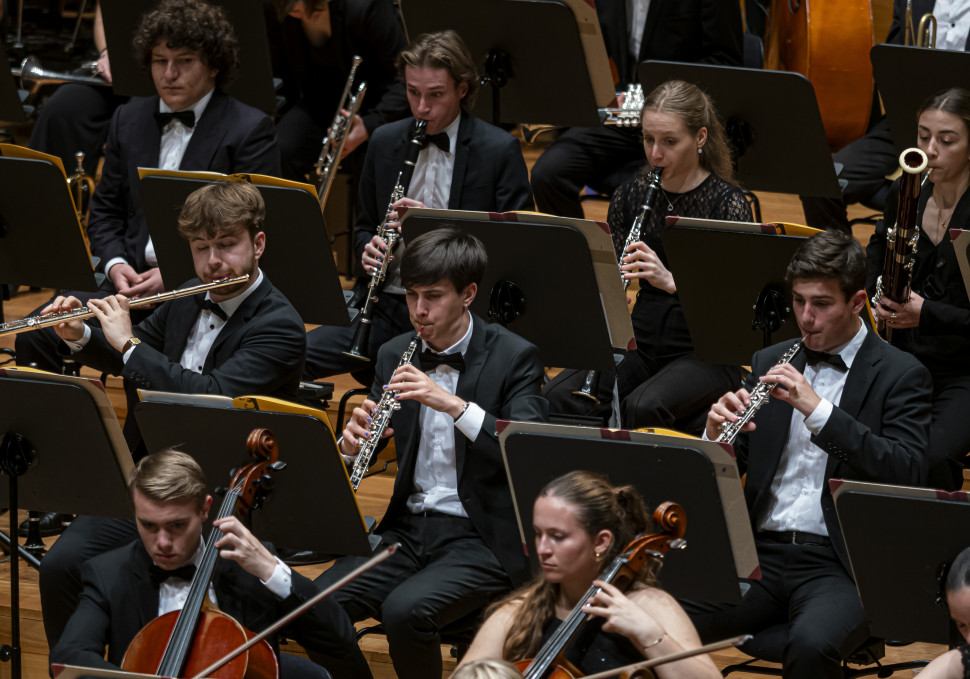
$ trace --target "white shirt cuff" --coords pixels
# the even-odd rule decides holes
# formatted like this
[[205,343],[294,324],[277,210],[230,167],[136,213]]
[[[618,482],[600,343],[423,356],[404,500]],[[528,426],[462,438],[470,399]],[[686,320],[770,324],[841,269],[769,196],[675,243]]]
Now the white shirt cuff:
[[466,436],[471,442],[475,441],[483,425],[486,413],[482,408],[473,402],[469,402],[468,406],[459,418],[455,421],[454,426]]
[[823,398],[810,416],[805,419],[805,425],[813,435],[818,434],[827,422],[833,410],[833,404],[828,400]]
[[92,334],[90,327],[85,324],[84,327],[84,332],[81,338],[75,341],[65,340],[64,341],[73,354],[82,350],[90,340]]
[[122,356],[123,362],[126,365],[137,345],[133,344]]
[[106,276],[110,279],[109,273],[111,268],[115,265],[121,263],[127,263],[126,259],[122,257],[115,257],[110,260],[105,264],[104,268],[104,272]]
[[346,463],[350,465],[353,465],[358,455],[353,455],[351,456],[345,455],[342,451],[341,445],[345,437],[341,436],[337,440],[337,448],[338,452]]
[[271,592],[281,599],[287,598],[292,592],[292,584],[291,569],[277,557],[276,559],[277,563],[273,573],[267,581],[261,581]]

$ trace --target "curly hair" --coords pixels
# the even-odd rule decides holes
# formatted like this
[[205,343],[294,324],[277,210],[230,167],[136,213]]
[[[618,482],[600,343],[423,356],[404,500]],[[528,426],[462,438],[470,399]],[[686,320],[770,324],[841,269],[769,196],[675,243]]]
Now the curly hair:
[[155,9],[143,16],[133,38],[133,49],[135,58],[146,70],[150,69],[153,49],[164,42],[171,49],[185,48],[201,52],[203,63],[210,68],[218,71],[216,83],[221,90],[231,81],[238,66],[238,41],[233,28],[222,9],[199,0],[162,0]]
[[704,151],[698,158],[700,165],[706,170],[731,183],[736,184],[732,167],[730,146],[727,141],[726,133],[711,99],[705,92],[695,85],[684,81],[673,80],[660,84],[646,96],[641,112],[640,121],[642,126],[644,112],[649,111],[671,114],[680,119],[691,135],[696,135],[701,128],[707,128],[707,140],[704,145]]
[[[603,555],[603,564],[609,565],[638,534],[652,530],[653,521],[640,493],[631,485],[614,487],[601,475],[587,471],[574,471],[559,477],[545,486],[538,497],[555,497],[571,505],[579,522],[591,537],[605,529],[612,533],[613,539],[608,549]],[[503,649],[504,659],[518,659],[532,657],[539,648],[543,631],[555,613],[555,605],[559,597],[559,584],[547,582],[541,572],[531,583],[513,592],[489,608],[488,615],[509,603],[520,603],[515,619],[508,630]],[[642,585],[656,585],[653,570],[645,568],[640,571]]]

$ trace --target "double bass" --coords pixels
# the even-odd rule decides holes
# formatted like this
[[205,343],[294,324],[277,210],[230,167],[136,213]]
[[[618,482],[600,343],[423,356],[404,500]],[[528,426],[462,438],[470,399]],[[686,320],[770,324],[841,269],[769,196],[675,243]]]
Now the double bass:
[[[643,568],[659,569],[662,555],[672,549],[683,549],[686,545],[683,536],[686,530],[686,515],[681,505],[671,502],[664,502],[655,509],[653,518],[659,532],[639,535],[603,570],[598,579],[615,586],[622,591],[630,587],[637,580]],[[584,609],[586,602],[602,590],[594,584],[579,600],[574,608],[552,636],[532,659],[521,660],[514,663],[525,679],[567,679],[583,676],[564,656],[567,648],[589,616]]]
[[[214,527],[206,542],[202,559],[193,577],[184,608],[158,617],[143,628],[130,643],[122,662],[122,670],[171,677],[193,677],[229,652],[243,645],[255,635],[229,616],[213,607],[207,596],[209,585],[219,554],[215,545],[224,535]],[[216,519],[250,511],[261,503],[260,483],[269,471],[283,469],[279,461],[276,439],[268,429],[255,429],[247,438],[247,451],[257,460],[234,473],[232,484],[219,509]],[[278,679],[278,665],[276,655],[268,642],[264,639],[208,676],[220,679]]]

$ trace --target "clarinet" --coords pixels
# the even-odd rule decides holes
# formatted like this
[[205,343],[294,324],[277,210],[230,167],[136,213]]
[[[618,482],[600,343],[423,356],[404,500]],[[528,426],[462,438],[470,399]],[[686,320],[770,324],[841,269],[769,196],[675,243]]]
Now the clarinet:
[[[363,59],[359,56],[354,56],[348,78],[333,120],[326,136],[323,141],[322,148],[315,165],[318,200],[322,209],[325,205],[335,177],[348,133],[354,117],[360,109],[366,89],[366,83],[362,82],[352,94],[351,90],[356,72]],[[349,112],[346,116],[342,113],[343,109]]]
[[[653,210],[656,195],[661,186],[663,167],[658,167],[651,171],[649,184],[641,208],[632,225],[620,255],[618,265],[622,267],[622,260],[630,246],[641,240],[641,234],[643,225]],[[582,386],[579,390],[572,392],[573,396],[591,401],[597,405],[601,402],[594,394],[599,381],[600,371],[589,370]],[[626,292],[632,279],[627,278],[621,268],[620,273],[624,291]]]
[[[912,275],[919,235],[919,226],[917,219],[919,197],[923,186],[930,176],[930,171],[919,182],[919,176],[928,164],[928,157],[917,148],[908,148],[899,157],[900,168],[903,172],[899,181],[899,199],[895,224],[887,230],[885,258],[882,273],[877,280],[875,294],[871,300],[873,312],[884,297],[900,304],[905,304],[910,298]],[[878,326],[887,341],[891,341],[892,329],[884,326],[881,319]]]
[[[725,421],[718,426],[721,432],[715,442],[733,443],[745,425],[753,419],[759,409],[769,400],[771,391],[776,387],[778,383],[759,382],[750,393],[750,405],[739,417],[737,422]],[[799,340],[777,361],[776,366],[787,364],[803,349],[803,341]]]
[[[359,438],[359,452],[355,459],[350,477],[352,488],[356,491],[369,468],[383,434],[389,424],[394,411],[401,409],[401,403],[395,399],[398,390],[387,389],[383,394],[370,421],[367,430],[369,436]],[[399,361],[397,368],[409,364],[417,348],[420,335],[420,331],[411,341]]]
[[418,120],[411,135],[403,167],[399,173],[391,194],[385,216],[376,234],[388,244],[379,267],[370,273],[371,279],[368,286],[368,293],[360,314],[360,320],[351,347],[343,354],[365,362],[371,360],[365,353],[374,313],[374,305],[377,301],[387,275],[391,258],[391,253],[400,237],[399,230],[389,228],[394,204],[407,194],[415,167],[417,156],[420,151],[426,132],[427,121]]

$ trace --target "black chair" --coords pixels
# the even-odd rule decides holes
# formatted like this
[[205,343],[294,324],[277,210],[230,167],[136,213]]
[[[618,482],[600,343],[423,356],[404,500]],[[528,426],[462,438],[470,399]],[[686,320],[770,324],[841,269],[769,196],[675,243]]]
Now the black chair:
[[[722,671],[722,676],[726,677],[735,672],[773,676],[783,676],[781,667],[783,651],[788,639],[788,625],[784,623],[769,627],[754,635],[752,639],[739,647],[741,651],[751,656],[750,660],[726,666]],[[874,675],[884,679],[892,676],[894,672],[925,666],[930,661],[924,660],[903,662],[884,665],[879,662],[885,657],[885,642],[881,639],[870,637],[843,662],[843,675],[846,679]],[[778,667],[755,664],[759,662],[776,663]],[[858,668],[849,667],[849,664],[865,666]]]

